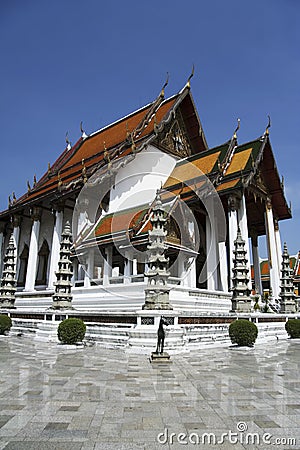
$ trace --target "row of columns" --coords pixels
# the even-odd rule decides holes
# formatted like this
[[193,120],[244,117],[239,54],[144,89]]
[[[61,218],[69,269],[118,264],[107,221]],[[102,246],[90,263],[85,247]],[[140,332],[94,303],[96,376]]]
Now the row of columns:
[[[28,260],[25,281],[24,291],[33,291],[35,287],[38,259],[41,218],[42,213],[41,208],[34,207],[31,212],[32,225],[30,235]],[[55,273],[57,269],[59,257],[60,242],[63,224],[63,212],[62,208],[58,208],[55,212],[54,224],[50,257],[49,275],[47,288],[52,289],[56,280]],[[15,214],[12,221],[13,225],[13,231],[12,231],[17,254],[19,246],[20,234],[21,216]],[[0,255],[3,255],[4,235],[4,223],[1,229],[0,227]],[[17,261],[17,270],[18,268],[18,259]]]
[[[208,215],[206,218],[206,237],[207,259],[206,263],[207,275],[207,290],[213,290],[228,291],[232,286],[232,274],[234,255],[234,242],[237,238],[238,226],[240,229],[242,237],[245,242],[245,247],[247,258],[247,263],[249,274],[249,282],[248,287],[252,290],[249,236],[245,195],[231,195],[228,199],[228,256],[225,242],[218,242],[218,223],[211,224]],[[274,298],[279,298],[280,290],[280,275],[282,254],[280,233],[278,223],[274,218],[271,201],[269,199],[266,203],[265,222],[270,275],[270,284]],[[254,271],[254,282],[256,293],[263,294],[258,247],[258,236],[252,229],[250,233],[253,265]],[[193,283],[193,277],[192,275],[187,278],[189,287],[196,287],[196,278]],[[196,265],[190,267],[190,272],[196,272]]]
[[[238,227],[241,231],[242,237],[246,244],[249,274],[250,274],[250,259],[249,238],[245,196],[231,195],[228,199],[228,243],[229,259],[227,255],[225,242],[218,242],[217,238],[218,234],[217,223],[212,225],[207,216],[206,223],[206,244],[208,257],[206,262],[207,270],[207,290],[215,290],[228,291],[231,286],[231,278],[234,254],[234,242],[236,238]],[[266,205],[265,219],[270,275],[270,284],[274,298],[279,298],[280,288],[281,250],[281,242],[278,222],[274,220],[271,201],[267,200]],[[25,291],[34,291],[38,259],[38,249],[41,215],[41,208],[32,208],[32,224],[29,249],[29,253],[25,285]],[[55,215],[50,260],[48,288],[52,289],[56,280],[55,273],[58,265],[60,242],[63,225],[63,206],[56,208]],[[252,233],[251,238],[255,285],[255,290],[262,295],[262,288],[257,235]],[[106,247],[103,270],[103,285],[109,285],[109,279],[112,275],[112,247]],[[130,275],[137,275],[137,260],[132,258],[125,254],[124,274],[126,283],[130,281]],[[189,268],[187,275],[183,281],[183,285],[196,288],[196,261],[194,260]],[[90,286],[90,280],[94,265],[94,252],[90,251],[87,260],[87,270],[84,277],[84,286]],[[14,216],[13,223],[13,235],[16,248],[18,248],[20,233],[20,216]],[[3,226],[0,230],[0,255],[3,251],[4,239],[4,231]],[[178,262],[178,277],[182,276],[185,270],[184,265],[184,260]],[[80,214],[78,224],[78,233],[83,228],[86,217]],[[251,288],[251,279],[248,286]]]

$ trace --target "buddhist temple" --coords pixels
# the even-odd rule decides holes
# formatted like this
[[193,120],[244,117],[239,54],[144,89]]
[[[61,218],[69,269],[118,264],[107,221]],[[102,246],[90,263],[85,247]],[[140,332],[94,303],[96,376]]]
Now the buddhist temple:
[[[72,304],[72,311],[105,322],[136,324],[154,324],[148,297],[150,278],[166,293],[167,316],[173,314],[173,323],[184,323],[184,315],[213,314],[228,314],[232,309],[233,270],[235,266],[235,243],[238,233],[243,242],[244,271],[248,281],[247,293],[251,286],[258,295],[263,293],[258,244],[258,237],[265,236],[268,250],[268,275],[274,298],[279,299],[280,294],[282,250],[279,225],[281,221],[291,218],[291,211],[285,197],[283,183],[278,171],[270,138],[268,125],[260,135],[249,142],[238,143],[239,122],[235,132],[228,132],[228,140],[213,148],[209,148],[193,98],[189,80],[180,92],[168,98],[164,95],[165,86],[153,102],[117,121],[88,135],[81,127],[81,135],[73,146],[67,138],[67,146],[52,165],[45,162],[46,171],[20,198],[10,197],[8,208],[0,213],[0,246],[2,263],[12,235],[16,254],[16,275],[15,314],[39,313],[41,318],[57,304],[57,286],[63,278],[61,274],[61,240],[67,221],[72,231],[72,246],[70,250],[72,273],[68,270],[68,285],[72,284],[67,304]],[[253,287],[251,283],[250,261],[252,257]],[[155,243],[150,237],[155,227]]]

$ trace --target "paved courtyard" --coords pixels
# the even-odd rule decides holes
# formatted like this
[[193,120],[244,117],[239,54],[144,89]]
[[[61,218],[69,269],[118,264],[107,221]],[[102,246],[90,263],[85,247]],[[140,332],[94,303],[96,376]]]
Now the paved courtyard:
[[254,349],[208,348],[195,352],[173,356],[171,364],[150,364],[147,356],[129,354],[121,350],[105,350],[98,346],[75,349],[33,341],[22,337],[0,337],[0,449],[12,450],[47,449],[67,450],[116,449],[180,449],[184,448],[231,449],[300,449],[300,342],[290,340],[257,344]]

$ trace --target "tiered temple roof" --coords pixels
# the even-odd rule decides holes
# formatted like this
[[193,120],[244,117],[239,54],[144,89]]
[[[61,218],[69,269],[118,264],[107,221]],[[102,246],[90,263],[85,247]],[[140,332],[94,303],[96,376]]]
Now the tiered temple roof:
[[[75,202],[76,197],[90,176],[99,171],[105,173],[112,171],[119,161],[125,161],[128,156],[132,157],[148,145],[153,144],[177,158],[176,166],[165,183],[161,191],[163,203],[168,203],[176,197],[188,202],[197,201],[197,190],[203,188],[209,179],[223,201],[223,207],[227,209],[227,196],[232,192],[245,191],[247,206],[252,209],[248,219],[248,229],[254,228],[258,235],[265,233],[264,212],[265,206],[262,200],[270,196],[275,214],[278,220],[290,218],[291,212],[284,195],[284,187],[277,170],[269,137],[268,130],[256,140],[238,146],[236,132],[230,141],[209,150],[188,84],[177,94],[165,100],[163,91],[151,104],[88,136],[84,133],[72,148],[69,144],[64,151],[36,184],[25,194],[12,202],[7,210],[0,213],[0,219],[7,219],[10,215],[32,206],[36,205],[49,207],[53,203],[61,199],[71,199]],[[118,220],[117,229],[111,230],[112,218],[108,215],[100,218],[97,224],[93,227],[97,241],[115,232],[128,232],[128,222],[136,232],[139,226],[144,227],[144,218],[151,205],[144,205],[133,211],[118,211]],[[175,121],[178,125],[187,145],[172,148],[172,139],[168,141],[167,137]],[[146,233],[151,224],[142,230]]]

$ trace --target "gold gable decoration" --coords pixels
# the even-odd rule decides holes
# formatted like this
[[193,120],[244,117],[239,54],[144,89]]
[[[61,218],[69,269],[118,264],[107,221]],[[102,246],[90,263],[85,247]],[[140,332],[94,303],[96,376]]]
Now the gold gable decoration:
[[160,148],[164,149],[178,157],[182,157],[183,158],[191,155],[191,147],[188,139],[183,120],[179,111],[176,111],[175,117],[173,121],[168,125],[160,135],[158,139],[158,144]]

